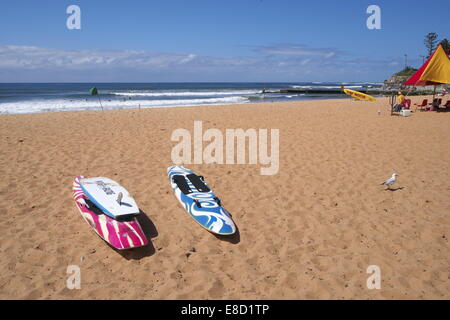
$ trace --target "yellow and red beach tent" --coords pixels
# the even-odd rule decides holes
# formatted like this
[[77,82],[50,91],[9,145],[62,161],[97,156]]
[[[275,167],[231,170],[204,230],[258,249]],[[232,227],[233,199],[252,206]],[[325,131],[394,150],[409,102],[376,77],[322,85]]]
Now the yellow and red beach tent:
[[415,74],[410,77],[403,85],[418,86],[423,86],[445,84],[450,84],[450,60],[447,55],[441,44],[430,57]]

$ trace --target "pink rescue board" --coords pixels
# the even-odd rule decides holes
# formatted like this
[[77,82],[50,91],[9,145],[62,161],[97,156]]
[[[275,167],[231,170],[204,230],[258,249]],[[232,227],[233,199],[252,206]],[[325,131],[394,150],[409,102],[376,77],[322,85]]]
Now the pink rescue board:
[[102,239],[118,250],[130,249],[147,245],[148,241],[136,217],[129,218],[127,221],[118,221],[103,213],[99,213],[97,208],[94,213],[94,210],[91,206],[90,208],[88,202],[92,206],[92,202],[89,202],[89,198],[84,194],[80,184],[80,179],[85,178],[82,176],[77,176],[73,184],[73,197],[82,217],[94,230]]

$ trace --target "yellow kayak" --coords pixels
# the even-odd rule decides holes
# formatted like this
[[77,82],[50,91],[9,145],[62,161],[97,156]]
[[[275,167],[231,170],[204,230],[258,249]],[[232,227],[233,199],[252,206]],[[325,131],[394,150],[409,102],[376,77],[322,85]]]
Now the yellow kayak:
[[354,98],[360,100],[371,101],[375,101],[377,100],[373,97],[369,95],[356,91],[348,89],[343,89],[343,92],[348,95]]

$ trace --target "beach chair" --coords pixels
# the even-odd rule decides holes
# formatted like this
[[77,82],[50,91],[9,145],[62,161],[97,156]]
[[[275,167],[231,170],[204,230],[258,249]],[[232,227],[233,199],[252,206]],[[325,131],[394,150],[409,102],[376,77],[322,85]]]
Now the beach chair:
[[422,109],[428,105],[428,99],[424,99],[422,103],[420,104],[414,104],[416,107],[415,111],[417,111],[417,109],[421,110],[422,111],[424,110]]
[[449,112],[450,110],[450,100],[447,100],[446,104],[444,105],[446,113],[447,112]]
[[439,111],[440,106],[442,102],[442,99],[440,98],[435,98],[431,104],[430,103],[431,107],[430,106],[429,111]]
[[411,106],[411,100],[409,99],[405,99],[403,103],[403,109],[409,110]]
[[446,112],[450,111],[450,100],[448,100],[445,104],[441,106],[439,105],[436,109],[437,112]]
[[450,100],[448,100],[444,106],[445,107],[448,109],[450,109]]

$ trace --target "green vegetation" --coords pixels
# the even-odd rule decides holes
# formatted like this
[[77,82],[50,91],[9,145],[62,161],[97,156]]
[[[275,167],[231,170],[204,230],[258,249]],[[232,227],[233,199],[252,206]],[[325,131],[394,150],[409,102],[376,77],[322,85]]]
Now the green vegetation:
[[441,44],[442,45],[444,50],[449,50],[450,48],[450,42],[445,38],[438,42],[438,36],[436,33],[432,32],[426,35],[424,41],[425,46],[427,50],[427,58],[429,58],[436,49],[439,44]]
[[432,32],[430,33],[428,33],[425,37],[424,43],[427,49],[427,58],[429,58],[433,53],[437,46],[436,47],[438,35],[436,33]]
[[450,43],[447,39],[443,39],[440,43],[443,47],[444,50],[449,50],[450,48]]
[[403,77],[409,77],[413,75],[418,69],[417,69],[410,67],[406,67],[401,71],[397,73],[394,74],[394,76]]

